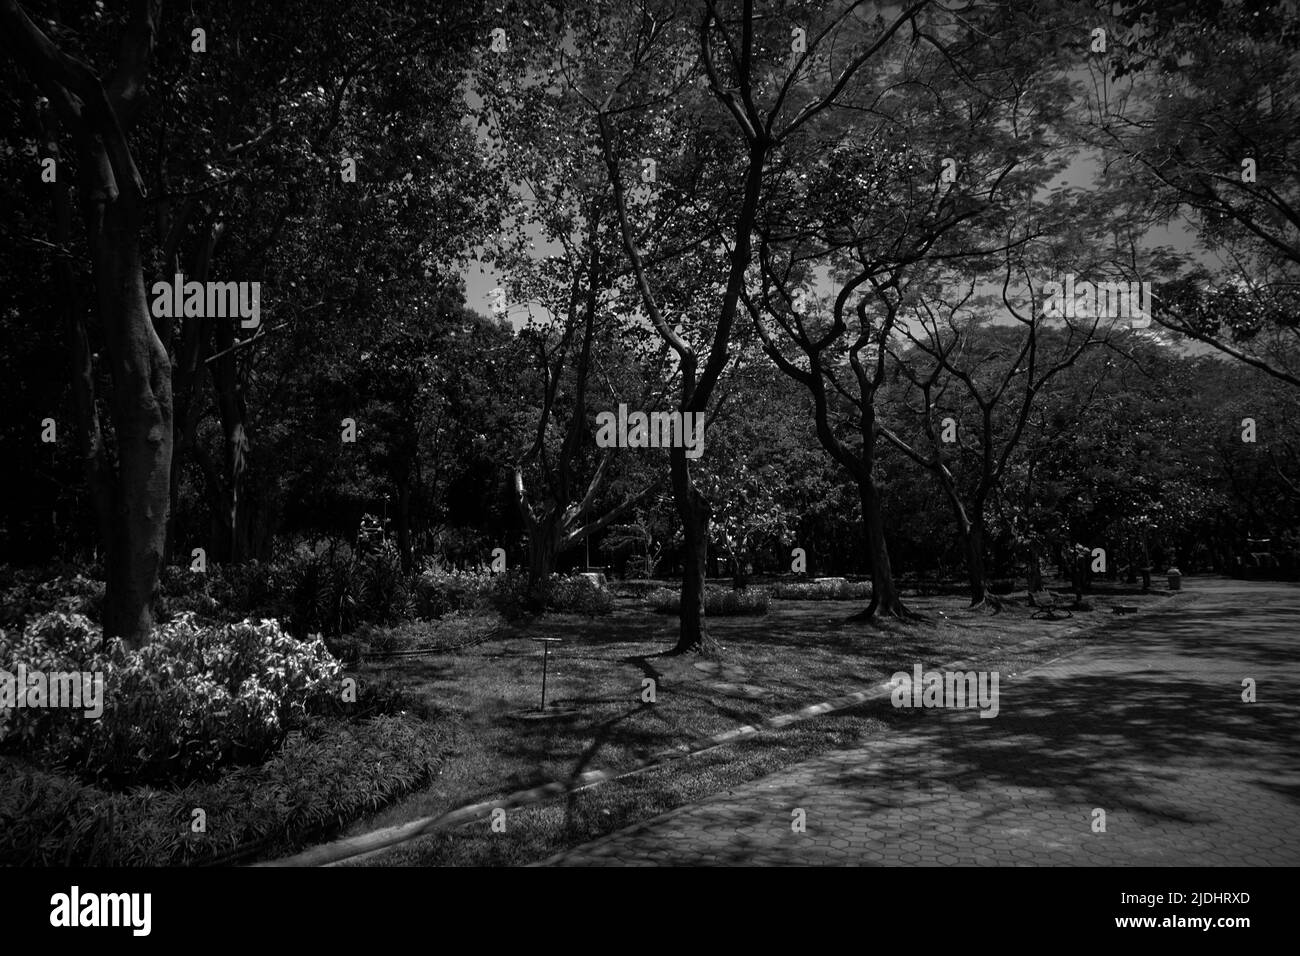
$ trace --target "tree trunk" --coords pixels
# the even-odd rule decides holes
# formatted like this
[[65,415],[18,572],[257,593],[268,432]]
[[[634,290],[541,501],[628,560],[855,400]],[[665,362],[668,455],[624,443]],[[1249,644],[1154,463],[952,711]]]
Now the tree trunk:
[[970,514],[965,536],[966,558],[971,599],[970,608],[991,608],[995,613],[1001,610],[1002,601],[989,590],[985,551],[984,504],[983,500],[977,500]]
[[733,578],[733,591],[739,591],[747,590],[748,585],[748,575],[745,569],[743,552],[737,552],[730,555],[731,559]]
[[959,497],[952,481],[942,470],[937,475],[953,509],[967,570],[971,608],[977,608],[989,603],[997,605],[988,590],[984,558],[983,523],[983,507],[979,502],[970,514]]
[[174,409],[177,425],[173,441],[173,456],[171,468],[167,538],[168,548],[168,561],[172,563],[186,563],[190,553],[190,542],[179,540],[176,531],[176,520],[180,512],[180,488],[185,456],[192,453],[192,449],[197,439],[198,411],[199,406],[197,402],[177,400]]
[[403,571],[408,574],[413,570],[414,562],[410,528],[411,496],[411,484],[409,470],[401,474],[397,483],[397,497],[395,518],[397,543]]
[[[157,10],[150,4],[134,4],[124,32],[111,98],[92,68],[59,49],[16,2],[0,3],[0,32],[5,47],[23,66],[74,134],[78,150],[78,182],[105,358],[112,382],[113,427],[117,444],[117,474],[91,473],[93,494],[101,491],[94,486],[101,475],[111,487],[105,554],[107,583],[103,615],[105,639],[118,637],[131,648],[147,642],[152,626],[152,607],[165,550],[170,501],[172,434],[171,364],[146,300],[139,239],[145,187],[126,139],[142,97],[155,35]],[[72,341],[74,396],[79,405],[85,400],[86,342],[75,332]],[[79,408],[79,443],[94,452],[95,437],[84,408]]]
[[[206,317],[186,316],[182,320],[179,344],[174,343],[173,374],[174,429],[168,543],[170,561],[187,561],[191,550],[189,542],[176,541],[175,521],[179,511],[180,482],[186,455],[193,454],[203,403],[198,384],[211,333],[212,320]],[[203,227],[203,237],[196,255],[190,278],[201,283],[208,281],[213,253],[220,234],[220,226],[210,218]],[[178,259],[175,269],[180,272]],[[170,241],[179,244],[179,238]]]
[[1029,549],[1029,558],[1027,571],[1028,575],[1027,588],[1029,592],[1036,593],[1043,590],[1043,584],[1041,564],[1041,553],[1037,544],[1032,544]]
[[687,466],[684,447],[673,447],[670,453],[672,483],[676,507],[683,525],[684,541],[682,552],[683,574],[679,615],[680,627],[678,641],[672,653],[677,654],[695,652],[712,655],[719,649],[707,632],[704,607],[709,531],[712,509],[711,504],[693,484]]
[[264,495],[257,492],[253,483],[245,481],[245,495],[239,500],[236,525],[234,531],[238,536],[232,547],[232,553],[238,554],[241,561],[264,560],[270,557],[272,515],[275,507]]
[[138,236],[138,214],[129,193],[124,191],[114,203],[105,202],[101,184],[90,182],[83,185],[99,312],[105,331],[105,344],[112,371],[114,420],[117,437],[118,473],[114,491],[113,533],[106,545],[107,582],[104,609],[105,638],[120,637],[127,646],[137,648],[147,642],[152,628],[152,610],[165,551],[171,489],[172,429],[171,368],[164,346],[155,331],[145,292]]
[[546,608],[546,584],[554,572],[557,561],[562,530],[560,526],[561,515],[553,508],[548,507],[541,518],[530,530],[528,537],[528,601],[530,610],[540,614]]
[[975,608],[983,605],[990,600],[984,563],[984,556],[982,520],[977,519],[970,522],[963,535],[970,593],[970,607]]
[[250,511],[245,501],[245,478],[249,463],[250,443],[246,425],[247,416],[242,391],[238,379],[235,354],[231,351],[235,343],[234,321],[227,319],[216,323],[216,353],[226,353],[212,362],[212,378],[223,436],[224,451],[223,470],[227,506],[223,521],[228,530],[228,548],[221,557],[231,562],[243,561],[246,556],[240,552],[240,544],[244,537],[240,522]]
[[879,492],[872,476],[868,474],[858,478],[858,482],[868,554],[871,566],[872,596],[868,608],[853,618],[871,620],[880,616],[905,618],[913,616],[902,601],[893,577],[884,529]]

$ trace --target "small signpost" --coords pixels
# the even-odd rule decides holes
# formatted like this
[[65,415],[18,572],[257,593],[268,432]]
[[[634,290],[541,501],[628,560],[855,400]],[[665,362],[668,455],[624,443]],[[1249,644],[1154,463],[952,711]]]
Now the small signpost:
[[558,701],[552,704],[551,708],[547,710],[546,699],[550,645],[561,643],[563,639],[555,637],[530,637],[529,639],[543,645],[543,664],[540,705],[508,714],[506,719],[528,723],[539,721],[564,720],[576,716],[578,711],[570,707],[557,707]]
[[552,637],[535,637],[530,639],[543,644],[544,650],[543,670],[541,692],[541,703],[538,712],[545,713],[545,707],[547,667],[549,654],[549,646],[553,643],[559,643],[563,639]]

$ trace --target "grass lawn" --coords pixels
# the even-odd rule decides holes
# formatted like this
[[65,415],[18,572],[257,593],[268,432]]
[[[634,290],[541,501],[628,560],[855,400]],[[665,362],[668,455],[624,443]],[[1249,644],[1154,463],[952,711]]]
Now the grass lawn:
[[[1089,597],[1095,609],[1061,621],[1030,620],[1030,608],[1009,605],[1001,614],[967,611],[963,597],[912,597],[908,604],[928,618],[926,622],[888,623],[878,628],[844,622],[861,602],[776,601],[764,617],[710,618],[709,628],[724,650],[717,660],[665,656],[676,636],[676,617],[650,613],[641,598],[619,597],[613,613],[605,617],[551,616],[467,650],[365,664],[360,676],[394,680],[429,709],[428,729],[451,750],[441,772],[429,787],[348,828],[341,836],[354,836],[586,771],[630,769],[655,751],[886,681],[895,671],[938,667],[957,660],[1008,676],[1079,647],[1097,627],[1123,627],[1130,618],[1111,615],[1113,603],[1137,605],[1142,613],[1169,604],[1166,597],[1133,593]],[[425,836],[391,849],[353,859],[346,865],[516,865],[543,860],[554,853],[831,749],[853,746],[886,729],[900,715],[886,704],[872,702],[774,730],[568,796],[509,812],[505,833],[493,833],[487,820]],[[545,720],[519,720],[518,715],[538,708],[543,654],[536,637],[554,637],[547,675],[547,702],[574,713]],[[656,682],[656,703],[642,703],[642,680],[648,676]],[[1012,651],[1012,646],[1033,639],[1033,646]]]

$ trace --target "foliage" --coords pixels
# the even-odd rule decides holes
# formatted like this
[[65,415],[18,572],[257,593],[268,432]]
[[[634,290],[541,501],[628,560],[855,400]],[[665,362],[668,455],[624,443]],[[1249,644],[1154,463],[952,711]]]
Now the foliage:
[[[712,616],[760,616],[769,612],[771,595],[763,588],[750,588],[743,590],[707,588],[705,592],[705,614]],[[668,589],[658,589],[649,593],[645,599],[652,610],[659,613],[680,613],[681,592]]]
[[494,587],[494,576],[486,570],[470,570],[466,571],[446,570],[433,563],[419,573],[414,584],[414,615],[423,619],[440,618],[449,613],[481,607],[486,604]]
[[1289,5],[1248,0],[1200,0],[1172,5],[1143,0],[1124,0],[1102,15],[1115,41],[1107,57],[1114,81],[1098,88],[1085,134],[1106,154],[1106,176],[1099,186],[1113,195],[1113,217],[1144,228],[1172,223],[1186,226],[1206,255],[1190,255],[1187,250],[1143,249],[1149,273],[1169,281],[1157,295],[1163,304],[1155,319],[1164,326],[1249,363],[1293,387],[1300,386],[1299,337],[1295,308],[1300,268],[1300,236],[1294,211],[1300,198],[1300,176],[1293,161],[1300,129],[1300,99],[1295,80],[1300,48],[1300,23]]
[[436,620],[413,620],[390,627],[363,626],[352,636],[361,646],[357,653],[382,657],[407,651],[436,650],[449,650],[473,645],[505,633],[507,628],[504,619],[497,614],[478,611],[453,611]]
[[261,762],[280,745],[286,733],[302,722],[310,706],[340,692],[341,670],[319,637],[303,643],[284,633],[274,621],[199,627],[188,614],[158,628],[152,642],[136,652],[124,648],[119,640],[103,643],[102,632],[82,615],[51,613],[32,621],[20,634],[0,639],[0,668],[14,674],[19,664],[46,673],[79,672],[102,676],[102,715],[91,719],[81,710],[63,707],[17,708],[0,712],[0,742],[9,750],[89,780],[109,783],[186,781],[207,777],[223,765]]
[[864,600],[870,598],[870,585],[865,582],[852,582],[841,580],[795,582],[778,584],[772,588],[772,596],[779,600]]
[[602,587],[580,574],[575,574],[555,578],[550,581],[546,607],[553,612],[583,614],[589,616],[598,616],[608,614],[613,610],[613,597],[607,588]]
[[537,595],[530,587],[527,571],[514,567],[494,577],[490,605],[508,622],[534,617],[540,610],[556,613],[575,613],[593,616],[608,614],[613,609],[613,596],[606,588],[602,588],[579,574],[564,576],[550,576],[540,584],[540,608]]
[[34,569],[3,568],[0,572],[0,629],[22,631],[29,621],[49,613],[78,614],[93,618],[98,618],[104,596],[104,584],[89,577],[80,570],[74,569],[69,573],[47,577]]
[[[378,809],[427,780],[441,756],[422,730],[408,718],[392,716],[356,723],[311,723],[289,734],[279,752],[259,766],[230,769],[217,780],[164,789],[145,787],[114,793],[64,777],[11,765],[0,767],[0,866],[172,866],[217,862],[247,847],[264,857],[290,849]],[[193,810],[204,810],[206,833],[192,833]]]

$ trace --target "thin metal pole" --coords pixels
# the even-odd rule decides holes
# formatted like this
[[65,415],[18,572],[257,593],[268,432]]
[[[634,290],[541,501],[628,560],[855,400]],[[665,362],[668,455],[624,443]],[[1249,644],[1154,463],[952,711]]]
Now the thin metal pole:
[[544,643],[544,660],[543,677],[541,693],[541,703],[540,710],[544,713],[547,667],[547,663],[549,655],[549,643]]

